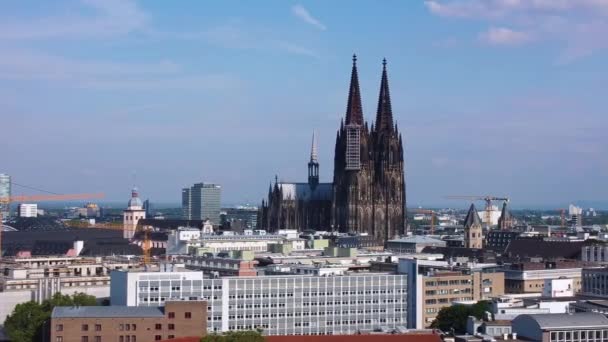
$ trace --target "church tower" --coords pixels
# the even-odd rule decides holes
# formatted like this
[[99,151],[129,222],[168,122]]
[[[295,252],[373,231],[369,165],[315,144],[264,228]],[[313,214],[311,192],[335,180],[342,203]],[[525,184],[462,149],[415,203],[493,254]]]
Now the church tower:
[[143,204],[141,200],[138,195],[138,190],[134,187],[131,193],[131,198],[128,203],[128,207],[123,212],[123,237],[127,239],[131,239],[134,235],[137,228],[138,220],[146,218],[146,213],[143,208]]
[[356,61],[358,61],[354,54],[345,120],[341,122],[340,127],[337,133],[334,160],[334,171],[332,215],[332,229],[341,232],[366,233],[372,228],[372,200],[371,185],[372,165],[370,159],[369,145],[370,141],[368,127],[364,122]]
[[464,240],[465,248],[469,248],[480,249],[483,247],[483,237],[482,222],[473,203],[471,205],[468,212],[464,222]]
[[406,225],[406,201],[404,167],[404,158],[403,141],[396,124],[394,123],[389,89],[386,58],[383,62],[381,81],[375,123],[372,127],[371,136],[372,141],[373,175],[372,183],[373,195],[373,211],[372,215],[373,225],[372,233],[379,239],[387,240],[404,234]]

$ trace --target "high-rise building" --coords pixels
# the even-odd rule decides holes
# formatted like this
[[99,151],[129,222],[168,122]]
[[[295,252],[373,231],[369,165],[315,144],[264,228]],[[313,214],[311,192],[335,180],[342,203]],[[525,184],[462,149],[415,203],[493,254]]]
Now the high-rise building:
[[151,218],[153,217],[153,207],[149,199],[146,199],[143,203],[143,209],[145,210],[146,216],[146,217]]
[[[11,197],[11,178],[9,175],[1,173],[0,176],[0,199],[5,199]],[[3,218],[7,218],[10,214],[10,205],[0,202],[0,210],[2,214]]]
[[259,227],[272,231],[283,229],[305,229],[328,230],[343,232],[366,233],[378,240],[385,241],[405,232],[407,217],[404,166],[404,154],[402,137],[393,119],[386,64],[384,60],[375,122],[369,128],[364,119],[355,55],[354,55],[345,119],[341,122],[337,133],[334,158],[334,172],[333,183],[319,183],[319,165],[314,137],[307,183],[276,182],[269,190],[268,201],[262,203]]
[[221,186],[216,184],[208,183],[195,183],[192,187],[182,189],[182,204],[183,218],[189,220],[204,220],[209,219],[213,225],[220,225],[220,220]]

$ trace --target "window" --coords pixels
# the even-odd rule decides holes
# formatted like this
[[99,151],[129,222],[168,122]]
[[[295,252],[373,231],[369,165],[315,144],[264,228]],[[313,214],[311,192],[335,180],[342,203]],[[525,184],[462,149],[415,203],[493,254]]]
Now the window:
[[168,335],[168,339],[172,339],[176,337],[173,335]]
[[101,336],[95,336],[94,341],[95,342],[101,342]]
[[136,335],[132,335],[131,338],[131,342],[136,342]]
[[82,324],[81,329],[83,331],[88,331],[88,324]]
[[122,331],[124,330],[124,324],[120,324],[119,326],[119,330]]
[[55,342],[63,342],[63,337],[61,336],[56,336]]
[[59,332],[63,331],[63,324],[57,324],[56,327],[56,331]]
[[156,335],[155,338],[156,341],[160,341],[162,339],[161,335]]
[[185,318],[187,319],[191,319],[192,317],[191,312],[185,312]]
[[89,336],[82,336],[81,338],[81,342],[89,342],[88,337]]
[[173,324],[168,324],[168,329],[171,330],[175,330],[175,325]]
[[101,331],[102,329],[100,324],[96,324],[95,327],[95,331]]
[[162,324],[155,324],[155,329],[158,330],[162,330]]
[[124,336],[119,336],[119,342],[124,342]]
[[137,324],[132,324],[131,326],[133,327],[131,329],[134,331],[136,331],[137,326],[135,325]]
[[131,324],[125,324],[125,329],[126,331],[130,331],[131,326],[129,325]]
[[168,314],[168,318],[170,319],[174,319],[175,317],[175,312],[169,312]]

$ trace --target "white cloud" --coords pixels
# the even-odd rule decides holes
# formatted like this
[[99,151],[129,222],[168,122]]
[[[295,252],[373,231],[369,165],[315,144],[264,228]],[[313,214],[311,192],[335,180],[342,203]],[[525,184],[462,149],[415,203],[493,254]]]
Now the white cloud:
[[531,35],[525,32],[515,31],[508,28],[500,27],[492,27],[479,35],[479,39],[484,42],[488,44],[495,45],[520,45],[529,42],[531,39]]
[[297,4],[292,7],[292,13],[297,17],[307,23],[321,30],[326,30],[326,26],[317,19],[311,15],[309,11],[301,5]]
[[82,0],[83,8],[94,13],[89,15],[73,12],[66,15],[54,15],[30,21],[3,19],[0,24],[0,39],[7,40],[19,40],[57,38],[79,39],[92,37],[99,38],[125,34],[144,29],[148,23],[148,16],[139,8],[135,2],[128,0]]
[[580,58],[592,55],[601,50],[608,49],[608,43],[603,39],[597,39],[608,34],[608,0],[426,0],[425,5],[430,12],[438,16],[458,18],[488,24],[488,28],[479,33],[477,39],[494,46],[517,45],[534,42],[534,43],[553,42],[562,48],[557,59],[558,64],[570,63]]

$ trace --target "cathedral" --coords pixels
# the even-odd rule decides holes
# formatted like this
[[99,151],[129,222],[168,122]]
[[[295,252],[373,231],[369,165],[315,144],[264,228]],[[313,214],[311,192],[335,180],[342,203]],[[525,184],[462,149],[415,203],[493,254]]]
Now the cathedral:
[[258,223],[259,227],[271,231],[281,229],[318,230],[354,233],[366,233],[382,241],[404,234],[407,222],[403,140],[393,119],[388,80],[386,59],[383,64],[378,104],[375,121],[370,125],[364,120],[356,61],[354,56],[345,118],[341,122],[337,133],[335,146],[333,183],[320,183],[316,139],[313,133],[310,160],[308,164],[308,182],[297,183],[281,182],[276,177],[274,185],[270,185],[268,199],[262,202]]

